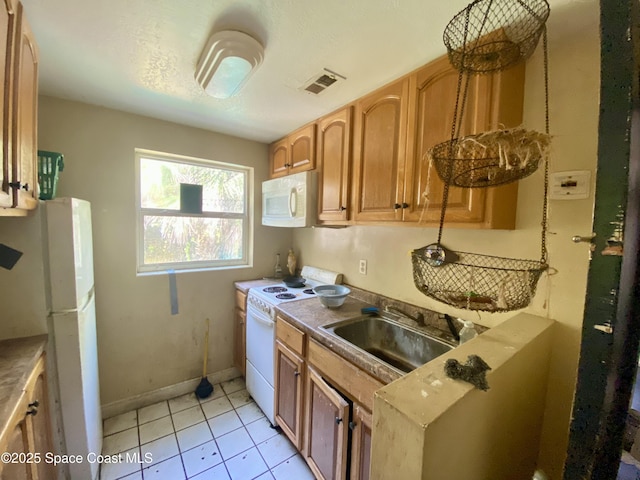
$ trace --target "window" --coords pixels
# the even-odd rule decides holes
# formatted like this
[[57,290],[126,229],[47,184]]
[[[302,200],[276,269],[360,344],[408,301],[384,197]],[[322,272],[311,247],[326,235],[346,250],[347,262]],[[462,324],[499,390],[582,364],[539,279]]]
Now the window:
[[254,169],[248,167],[144,150],[136,149],[137,219],[138,236],[137,261],[138,273],[166,271],[220,268],[251,265],[251,234],[250,195]]

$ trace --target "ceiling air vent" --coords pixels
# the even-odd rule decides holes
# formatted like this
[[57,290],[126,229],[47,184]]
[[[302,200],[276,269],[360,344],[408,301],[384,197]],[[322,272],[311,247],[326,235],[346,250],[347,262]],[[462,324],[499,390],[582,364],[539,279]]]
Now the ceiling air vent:
[[305,87],[303,89],[308,92],[315,94],[319,94],[329,87],[334,84],[340,80],[346,80],[346,77],[339,74],[328,69],[324,68],[320,74],[314,76],[311,80],[307,82]]

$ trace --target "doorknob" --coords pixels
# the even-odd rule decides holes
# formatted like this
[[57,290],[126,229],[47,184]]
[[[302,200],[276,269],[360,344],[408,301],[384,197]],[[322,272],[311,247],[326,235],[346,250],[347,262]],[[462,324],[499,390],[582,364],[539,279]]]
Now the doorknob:
[[608,334],[612,334],[613,333],[613,329],[610,323],[608,322],[605,323],[601,325],[594,325],[594,329],[601,331]]
[[575,243],[580,243],[582,242],[591,243],[592,241],[596,236],[596,235],[597,234],[593,233],[589,236],[577,236],[577,235],[572,237],[572,241]]

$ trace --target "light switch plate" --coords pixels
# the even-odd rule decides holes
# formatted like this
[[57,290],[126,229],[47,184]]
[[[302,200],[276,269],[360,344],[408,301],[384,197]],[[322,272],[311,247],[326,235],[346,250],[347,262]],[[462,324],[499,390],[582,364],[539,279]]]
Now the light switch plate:
[[550,175],[550,179],[549,198],[557,200],[570,200],[585,199],[589,197],[591,176],[591,172],[587,170],[583,171],[571,171],[555,172]]

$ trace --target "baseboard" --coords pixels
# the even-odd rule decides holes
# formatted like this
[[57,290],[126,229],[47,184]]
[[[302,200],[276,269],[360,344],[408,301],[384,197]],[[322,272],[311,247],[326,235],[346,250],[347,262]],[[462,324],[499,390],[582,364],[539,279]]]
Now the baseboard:
[[[202,377],[198,377],[193,379],[188,380],[172,385],[107,404],[102,405],[102,418],[105,419],[143,407],[189,393],[194,392]],[[232,366],[231,368],[207,375],[208,380],[214,385],[240,376],[239,370]]]

